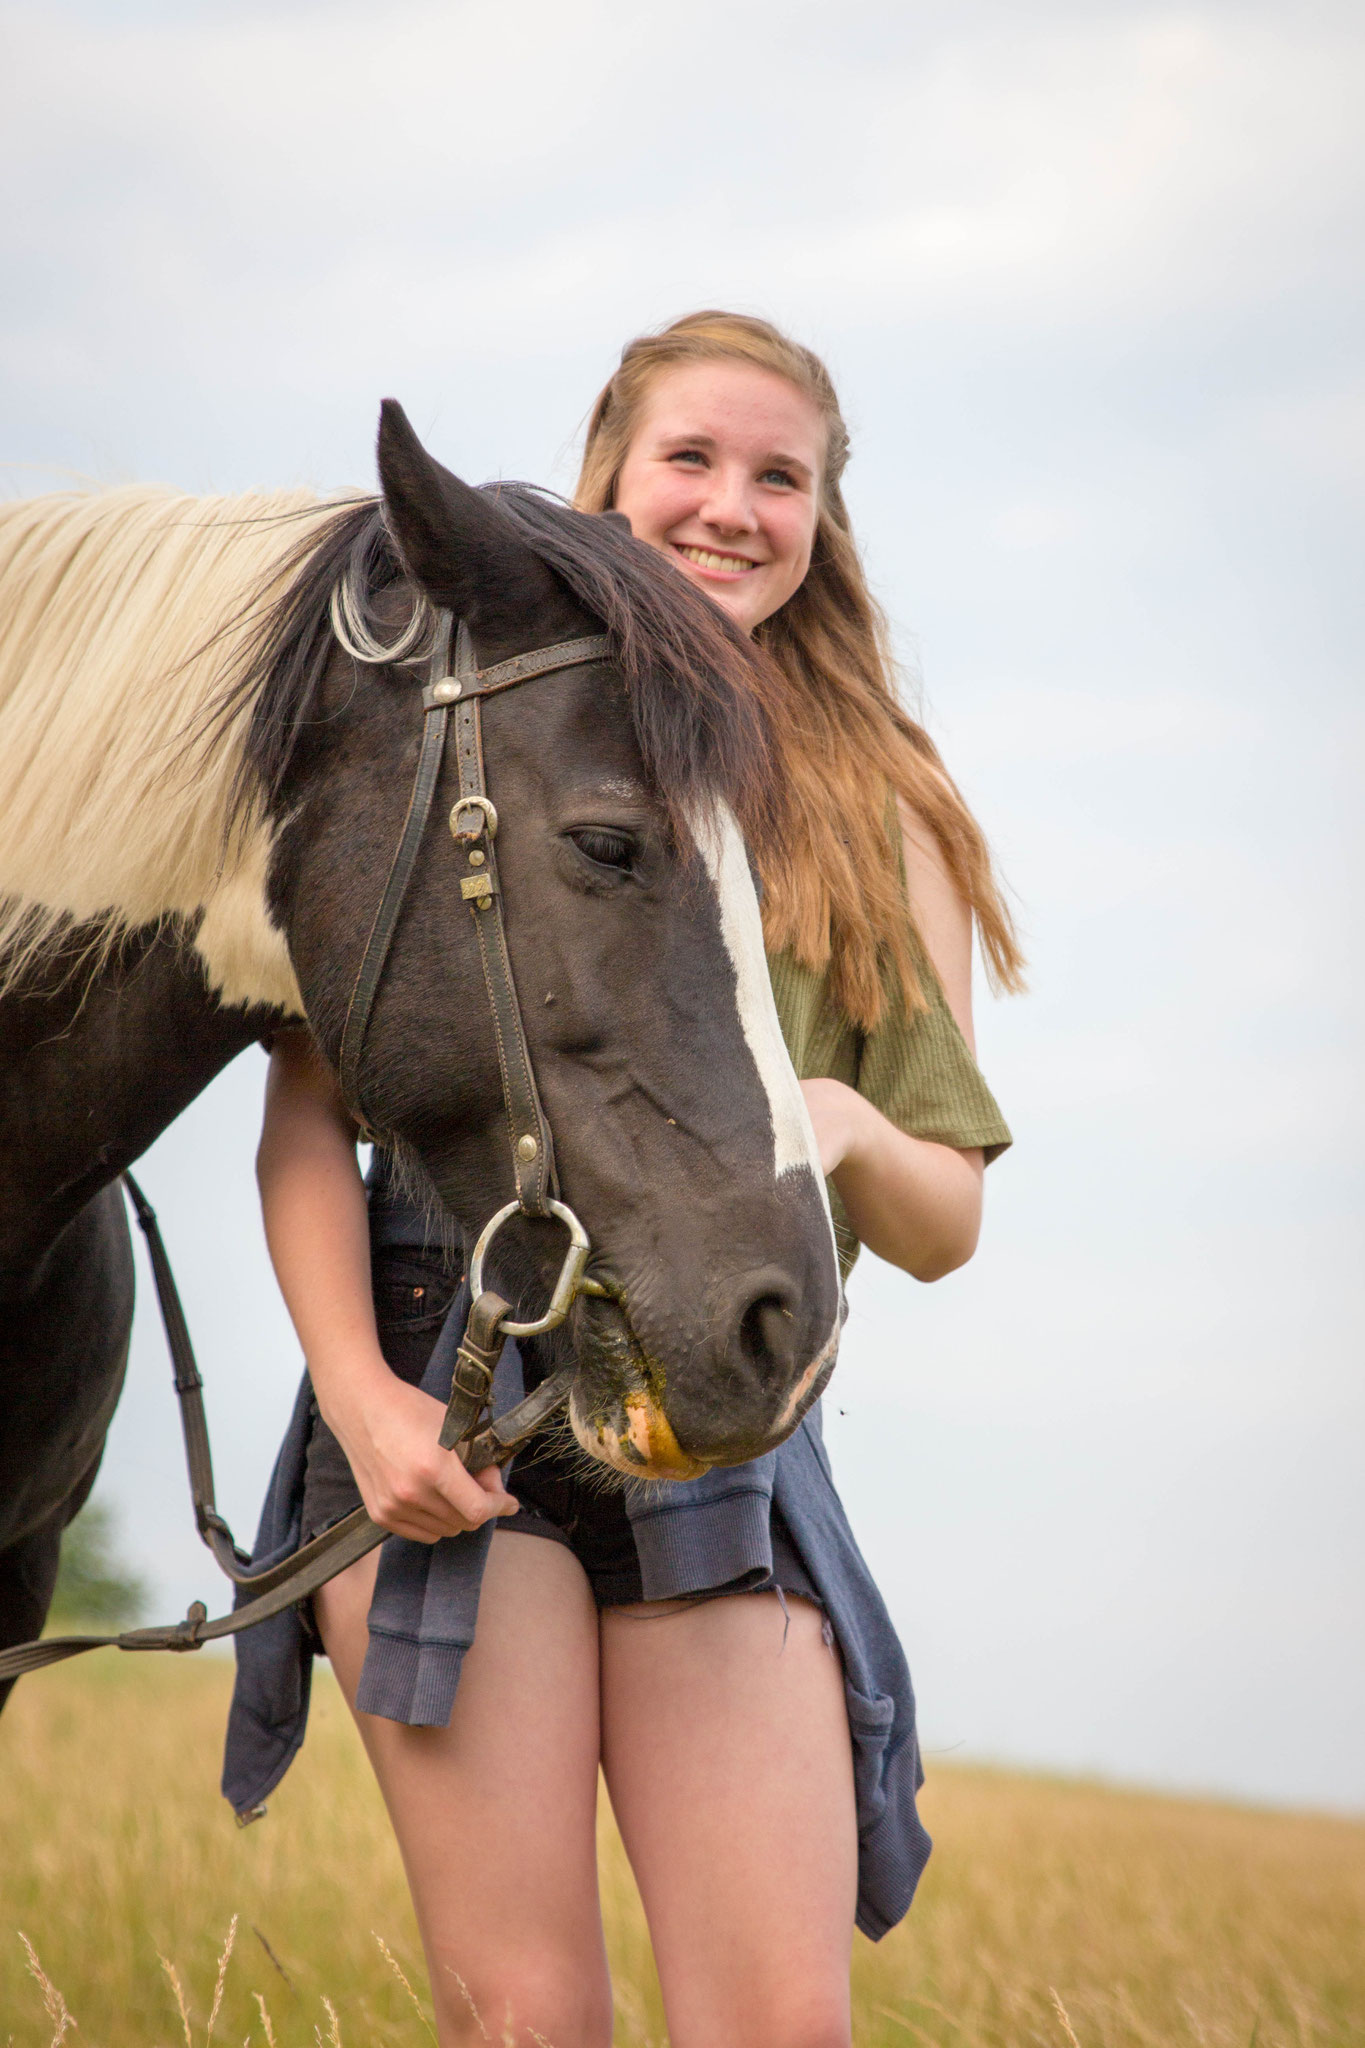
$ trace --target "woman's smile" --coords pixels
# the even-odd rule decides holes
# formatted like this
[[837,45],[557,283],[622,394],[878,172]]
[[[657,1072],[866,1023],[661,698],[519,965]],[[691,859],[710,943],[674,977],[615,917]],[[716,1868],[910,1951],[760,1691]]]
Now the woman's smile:
[[703,572],[708,578],[718,576],[728,580],[750,573],[760,565],[755,559],[734,553],[722,552],[700,545],[670,540],[668,547],[685,561]]
[[801,585],[808,569],[819,509],[819,481],[825,458],[826,429],[814,402],[784,377],[764,368],[731,360],[680,365],[658,376],[615,483],[614,503],[639,538],[660,549],[747,633],[774,614]]

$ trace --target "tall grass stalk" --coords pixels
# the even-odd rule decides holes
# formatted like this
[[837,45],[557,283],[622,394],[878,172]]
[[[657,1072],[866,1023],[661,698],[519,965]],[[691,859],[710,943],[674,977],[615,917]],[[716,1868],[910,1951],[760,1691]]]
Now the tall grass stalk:
[[20,1930],[19,1940],[25,1950],[29,1972],[39,1985],[43,1998],[46,2014],[54,2029],[51,2039],[51,2048],[60,2048],[69,2029],[75,2025],[61,1994],[46,1975],[34,1947],[26,1935]]
[[[246,2040],[255,2048],[421,2048],[433,2038],[415,1927],[388,1821],[344,1706],[325,1668],[318,1671],[309,1740],[262,1823],[239,1832],[215,1788],[231,1668],[224,1659],[145,1661],[108,1656],[25,1679],[0,1724],[0,2044],[30,2048],[167,2048],[168,2016],[190,2048]],[[879,1945],[856,1942],[852,1999],[860,2048],[1365,2048],[1365,1825],[1321,1816],[1266,1812],[933,1763],[924,1806],[937,1847],[911,1918]],[[617,2001],[616,2048],[663,2048],[667,2036],[643,1913],[608,1807],[603,1801],[599,1841],[604,1920]]]

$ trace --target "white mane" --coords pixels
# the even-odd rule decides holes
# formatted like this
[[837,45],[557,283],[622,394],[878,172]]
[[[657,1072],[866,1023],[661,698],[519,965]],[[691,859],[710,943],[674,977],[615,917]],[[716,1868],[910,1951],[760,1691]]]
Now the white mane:
[[250,705],[213,741],[205,717],[224,685],[237,673],[264,614],[281,594],[298,548],[336,516],[340,505],[300,490],[203,499],[154,488],[130,487],[101,492],[66,493],[0,506],[0,989],[9,984],[73,922],[102,921],[107,945],[129,930],[168,915],[198,920],[196,943],[211,988],[228,1005],[256,1001],[302,1009],[284,940],[265,909],[270,827],[258,821],[223,841],[229,794],[240,760]]

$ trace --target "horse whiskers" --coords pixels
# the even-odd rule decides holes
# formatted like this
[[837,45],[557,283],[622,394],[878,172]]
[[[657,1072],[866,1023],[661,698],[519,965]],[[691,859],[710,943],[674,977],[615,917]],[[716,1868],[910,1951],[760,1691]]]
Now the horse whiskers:
[[626,1488],[635,1483],[622,1473],[591,1456],[580,1443],[566,1415],[561,1412],[535,1439],[535,1456],[548,1455],[567,1468],[569,1477],[595,1494],[604,1496],[624,1492]]

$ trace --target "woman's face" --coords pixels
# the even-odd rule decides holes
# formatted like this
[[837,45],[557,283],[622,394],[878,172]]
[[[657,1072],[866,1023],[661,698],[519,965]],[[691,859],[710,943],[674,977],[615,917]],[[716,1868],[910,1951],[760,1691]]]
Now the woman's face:
[[636,536],[660,549],[747,632],[779,610],[807,574],[815,532],[826,434],[815,404],[783,377],[755,366],[722,361],[681,365],[659,375],[649,392],[618,479],[613,507],[627,517]]

